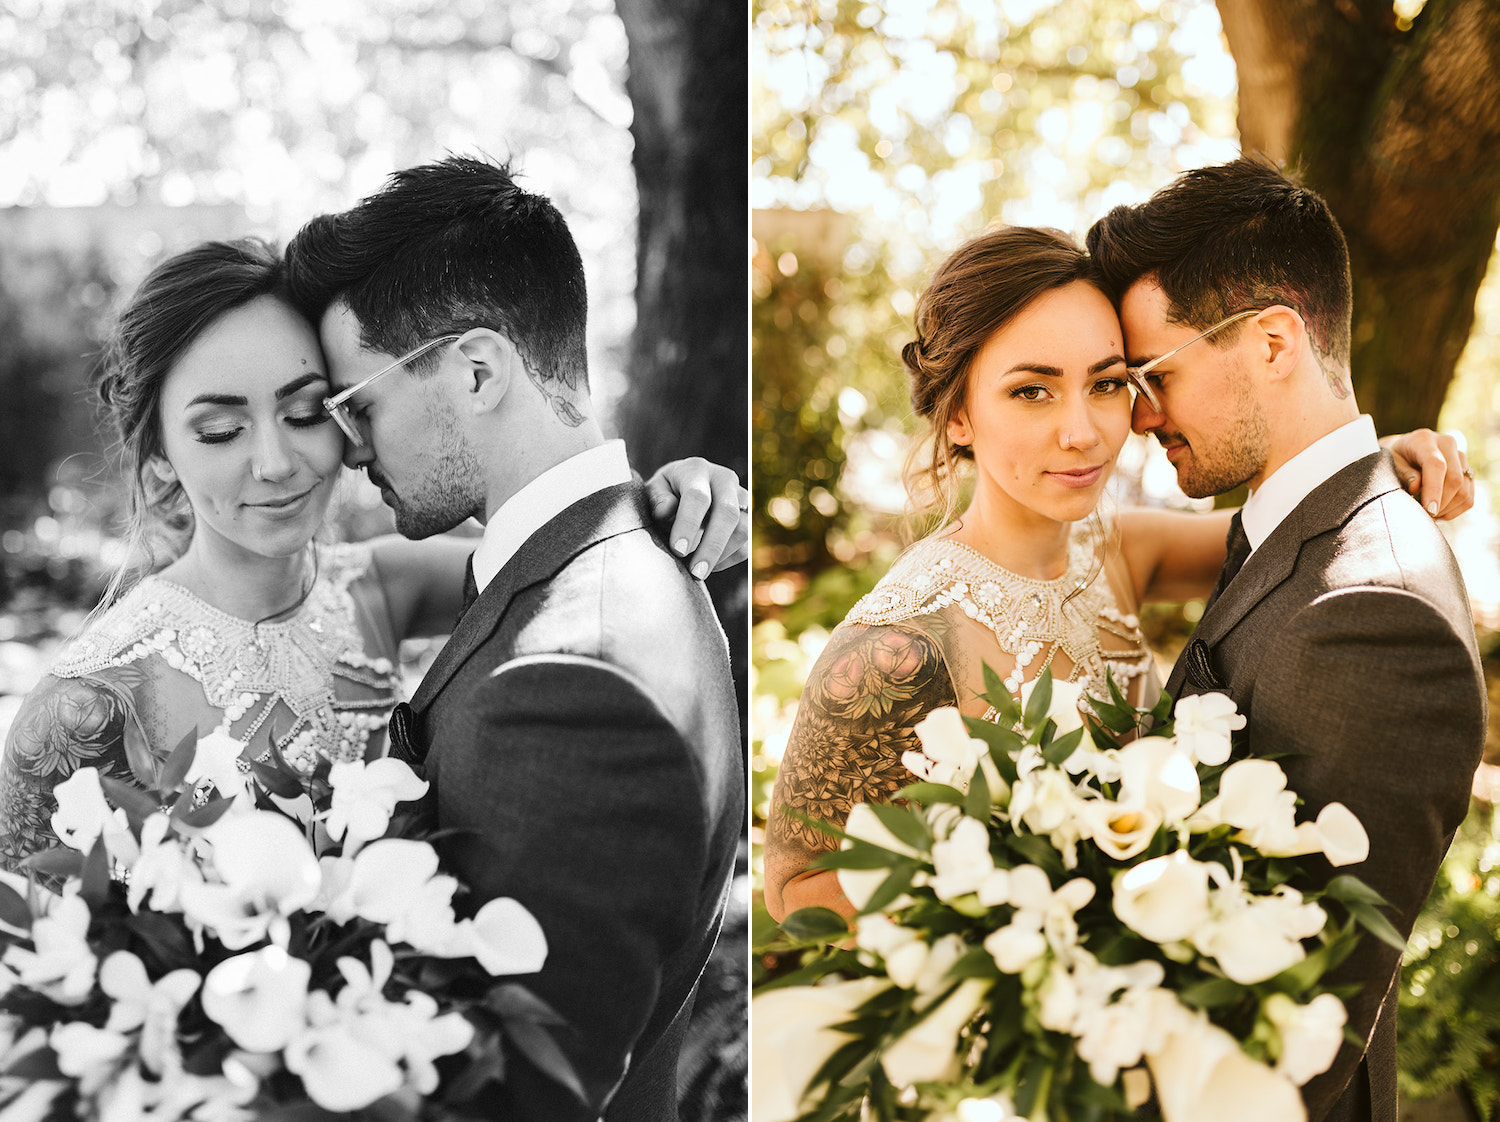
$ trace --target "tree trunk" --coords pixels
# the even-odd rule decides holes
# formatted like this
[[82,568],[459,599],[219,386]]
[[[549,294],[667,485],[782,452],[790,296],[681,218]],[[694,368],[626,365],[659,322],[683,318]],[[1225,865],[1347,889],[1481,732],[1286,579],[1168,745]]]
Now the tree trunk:
[[629,43],[628,91],[633,107],[634,164],[640,199],[636,325],[629,362],[629,388],[618,415],[636,467],[648,472],[668,459],[697,454],[731,466],[745,479],[746,439],[748,289],[746,256],[748,80],[743,10],[711,0],[618,0]]
[[1241,141],[1245,152],[1260,151],[1300,171],[1304,182],[1328,199],[1349,244],[1354,286],[1352,370],[1357,397],[1382,433],[1434,425],[1473,324],[1475,297],[1492,254],[1500,221],[1500,95],[1500,7],[1491,0],[1430,0],[1408,31],[1397,28],[1390,0],[1218,0],[1224,30],[1239,73]]

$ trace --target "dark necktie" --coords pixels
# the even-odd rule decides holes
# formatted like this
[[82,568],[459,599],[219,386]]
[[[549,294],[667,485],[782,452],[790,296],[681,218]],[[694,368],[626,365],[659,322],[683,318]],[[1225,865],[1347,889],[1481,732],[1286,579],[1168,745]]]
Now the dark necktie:
[[1205,605],[1205,612],[1210,608],[1238,573],[1251,553],[1251,546],[1243,526],[1241,513],[1237,511],[1234,515],[1226,538],[1227,556],[1212,592]]
[[462,607],[455,623],[462,619],[478,597],[479,591],[473,567],[473,554],[469,555],[466,564],[463,586],[463,598]]

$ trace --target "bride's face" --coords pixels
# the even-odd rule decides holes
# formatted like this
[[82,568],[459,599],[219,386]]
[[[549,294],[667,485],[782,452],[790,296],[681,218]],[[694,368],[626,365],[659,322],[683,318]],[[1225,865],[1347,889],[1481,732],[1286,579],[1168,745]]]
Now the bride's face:
[[165,459],[152,462],[154,471],[181,484],[195,513],[195,535],[211,535],[231,548],[266,557],[290,557],[303,549],[321,524],[341,465],[343,437],[321,406],[330,389],[317,337],[303,319],[275,297],[261,297],[220,317],[195,340],[167,375],[158,405]]
[[1084,282],[1075,282],[1042,295],[986,341],[971,364],[966,402],[947,425],[950,440],[971,447],[986,508],[1025,519],[1037,516],[1050,521],[1076,521],[1088,516],[1097,504],[1130,427],[1131,400],[1127,386],[1121,329],[1113,306],[1099,290]]

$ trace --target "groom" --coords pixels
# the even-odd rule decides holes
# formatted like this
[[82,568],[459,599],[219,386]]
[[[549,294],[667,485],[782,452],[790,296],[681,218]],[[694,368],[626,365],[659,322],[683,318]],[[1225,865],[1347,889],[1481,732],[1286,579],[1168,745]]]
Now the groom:
[[519,189],[502,166],[454,157],[402,172],[352,210],[312,221],[287,250],[295,297],[320,330],[334,388],[347,394],[348,463],[367,470],[406,536],[420,539],[477,516],[486,527],[471,564],[476,597],[416,692],[392,719],[392,751],[425,771],[437,827],[456,831],[446,851],[474,906],[499,895],[514,897],[536,914],[550,946],[544,971],[522,981],[569,1022],[562,1043],[589,1096],[587,1106],[510,1049],[503,1084],[487,1107],[497,1117],[553,1122],[653,1122],[676,1118],[676,1065],[698,979],[718,934],[743,818],[744,773],[727,646],[705,590],[651,533],[651,512],[619,441],[604,441],[589,397],[585,353],[586,298],[581,261],[563,218],[546,198]]
[[[1157,435],[1189,496],[1206,497],[1248,484],[1252,494],[1231,529],[1229,559],[1190,644],[1179,659],[1166,687],[1174,697],[1225,691],[1246,716],[1249,755],[1282,754],[1289,787],[1304,797],[1308,818],[1329,801],[1342,801],[1361,819],[1370,837],[1369,859],[1349,869],[1393,903],[1395,927],[1408,935],[1454,832],[1468,810],[1470,785],[1485,740],[1485,690],[1468,602],[1455,561],[1428,514],[1407,494],[1353,398],[1349,371],[1351,288],[1345,240],[1324,201],[1265,163],[1245,157],[1224,166],[1192,170],[1139,206],[1116,208],[1092,228],[1086,241],[1119,307],[1131,366],[1163,359],[1146,378],[1158,401],[1136,398],[1134,428]],[[1394,1122],[1396,1115],[1396,1013],[1400,955],[1368,936],[1336,976],[1362,985],[1349,1004],[1350,1025],[1367,1046],[1344,1045],[1332,1068],[1303,1087],[1310,1122]]]

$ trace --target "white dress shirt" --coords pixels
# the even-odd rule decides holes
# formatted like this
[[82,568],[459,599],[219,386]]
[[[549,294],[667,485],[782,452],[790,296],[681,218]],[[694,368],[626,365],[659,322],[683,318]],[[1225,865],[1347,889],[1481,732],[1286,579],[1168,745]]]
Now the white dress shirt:
[[623,440],[611,440],[576,455],[552,467],[528,483],[502,504],[487,521],[482,539],[473,556],[475,583],[481,592],[533,534],[565,509],[584,498],[613,485],[631,482],[633,478]]
[[1354,462],[1380,450],[1372,418],[1362,413],[1356,419],[1325,435],[1284,463],[1253,492],[1242,509],[1242,523],[1253,553],[1304,499],[1336,473]]

